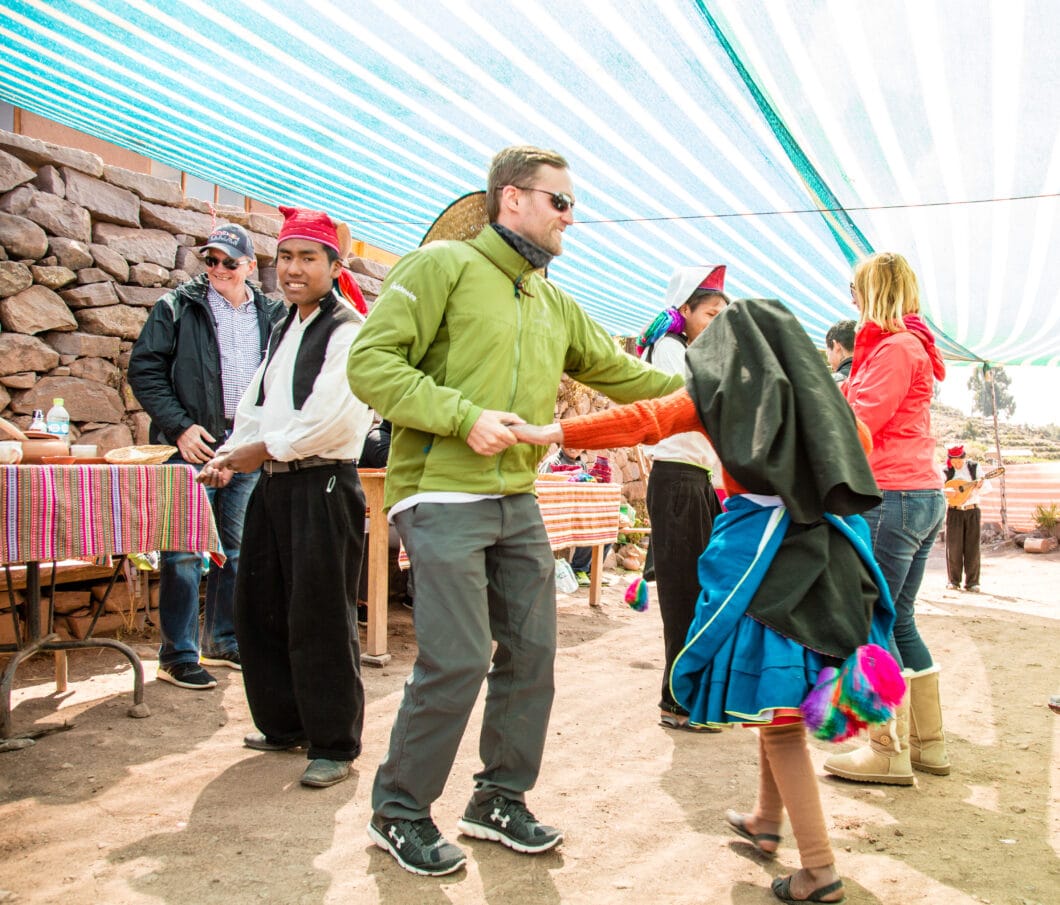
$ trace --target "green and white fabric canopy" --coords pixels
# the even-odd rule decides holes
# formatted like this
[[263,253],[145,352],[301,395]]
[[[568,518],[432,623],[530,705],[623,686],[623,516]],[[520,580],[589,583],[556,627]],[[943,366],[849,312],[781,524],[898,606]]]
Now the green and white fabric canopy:
[[503,145],[526,143],[555,148],[571,161],[579,218],[550,274],[613,333],[634,334],[660,309],[671,268],[689,263],[726,263],[731,295],[777,297],[791,307],[817,342],[834,321],[854,315],[848,292],[851,262],[869,250],[905,253],[919,274],[925,310],[950,356],[1014,364],[1060,364],[1060,226],[1055,224],[1060,190],[1060,17],[1054,0],[646,0],[476,0],[228,0],[223,4],[186,0],[7,0],[0,8],[0,99],[264,201],[318,207],[349,223],[356,237],[399,254],[416,246],[432,219],[456,196],[483,187],[489,159]]

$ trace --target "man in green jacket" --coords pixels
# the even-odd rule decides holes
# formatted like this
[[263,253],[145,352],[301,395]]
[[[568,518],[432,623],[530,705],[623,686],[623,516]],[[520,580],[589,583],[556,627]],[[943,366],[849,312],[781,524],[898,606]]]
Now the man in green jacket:
[[562,832],[538,822],[526,807],[525,794],[538,776],[554,691],[553,669],[556,644],[554,561],[533,492],[536,466],[545,449],[517,443],[509,424],[550,422],[563,372],[621,402],[666,394],[683,385],[682,377],[655,371],[621,350],[543,271],[562,250],[563,231],[573,223],[574,195],[566,161],[553,151],[511,146],[495,156],[488,179],[487,209],[491,223],[472,241],[433,242],[401,259],[389,273],[377,302],[350,351],[348,374],[353,393],[394,424],[384,504],[402,537],[416,576],[416,627],[418,654],[391,736],[389,752],[375,776],[369,837],[412,873],[441,876],[458,870],[467,859],[461,849],[442,838],[429,812],[443,789],[484,677],[488,686],[479,748],[483,764],[458,829],[468,836],[496,841],[524,854],[547,851],[562,842]]

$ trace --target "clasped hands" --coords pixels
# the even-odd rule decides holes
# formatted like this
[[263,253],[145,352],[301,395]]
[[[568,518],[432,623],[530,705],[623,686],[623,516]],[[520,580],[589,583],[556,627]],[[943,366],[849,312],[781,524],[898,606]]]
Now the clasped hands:
[[467,442],[473,451],[484,456],[494,455],[515,444],[521,442],[546,446],[552,443],[562,443],[562,430],[558,423],[547,425],[529,425],[516,413],[491,410],[484,410],[468,434]]
[[234,473],[249,473],[257,470],[270,456],[264,442],[244,444],[210,459],[203,467],[195,479],[209,487],[218,488],[225,487],[231,480]]

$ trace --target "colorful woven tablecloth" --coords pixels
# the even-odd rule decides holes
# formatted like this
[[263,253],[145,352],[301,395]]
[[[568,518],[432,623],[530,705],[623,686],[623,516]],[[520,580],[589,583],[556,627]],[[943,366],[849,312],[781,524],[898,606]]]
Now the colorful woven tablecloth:
[[[575,482],[539,479],[535,481],[538,505],[546,528],[551,549],[556,550],[574,546],[591,546],[615,542],[619,529],[619,513],[622,500],[620,483]],[[401,569],[408,569],[411,563],[402,543],[398,563]]]
[[196,483],[194,470],[188,465],[158,465],[136,466],[102,465],[0,466],[0,516],[4,528],[0,544],[0,563],[48,561],[157,550],[208,552],[223,560],[219,538],[204,486]]
[[543,479],[535,482],[539,506],[552,549],[560,549],[572,546],[591,546],[615,541],[619,528],[619,513],[621,502],[621,485],[616,483],[574,482]]

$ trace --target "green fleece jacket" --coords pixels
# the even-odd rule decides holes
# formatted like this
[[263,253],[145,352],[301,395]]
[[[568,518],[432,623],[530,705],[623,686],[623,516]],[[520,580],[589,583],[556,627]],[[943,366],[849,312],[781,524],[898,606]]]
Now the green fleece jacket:
[[556,395],[563,372],[622,403],[667,394],[683,385],[683,377],[657,371],[619,349],[613,339],[584,313],[574,300],[536,270],[489,226],[470,242],[434,242],[403,257],[390,271],[378,299],[350,350],[347,375],[354,394],[394,424],[385,495],[386,509],[415,493],[449,491],[503,495],[533,492],[537,464],[545,450],[521,443],[491,457],[477,455],[465,440],[484,409],[514,412],[531,424],[552,422]]

